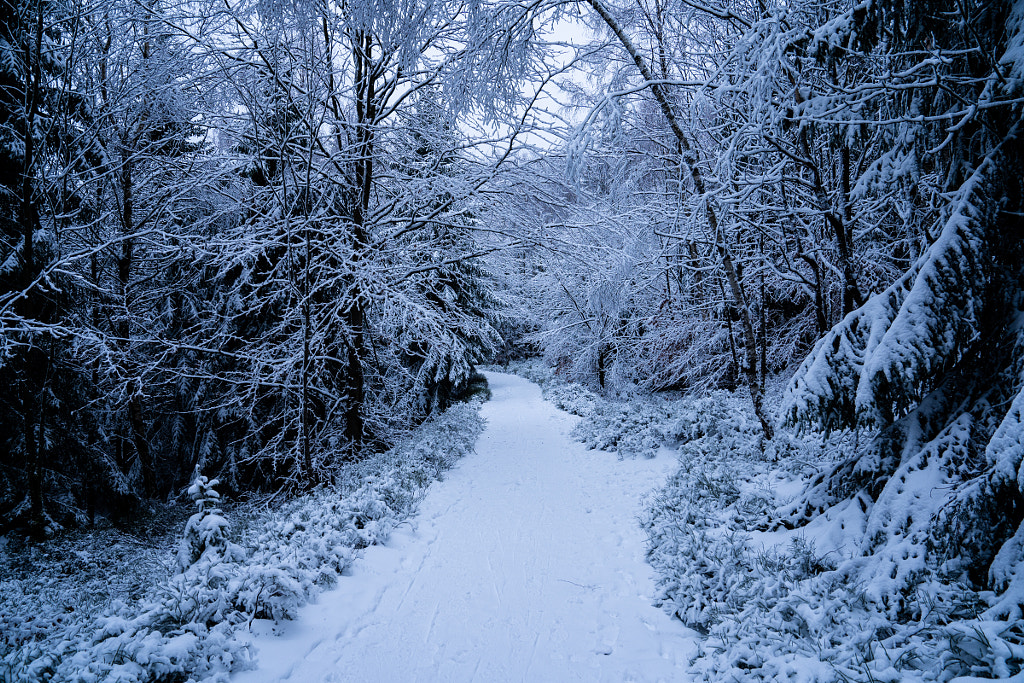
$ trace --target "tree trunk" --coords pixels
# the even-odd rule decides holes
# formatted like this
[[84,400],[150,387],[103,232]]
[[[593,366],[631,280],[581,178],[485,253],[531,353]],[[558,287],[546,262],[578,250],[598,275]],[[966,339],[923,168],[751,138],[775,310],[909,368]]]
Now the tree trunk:
[[28,524],[31,537],[36,540],[42,540],[45,536],[45,524],[43,504],[42,469],[42,459],[39,449],[38,428],[36,422],[37,418],[42,421],[28,381],[23,391],[22,408],[25,412],[24,421],[24,437],[26,453],[27,491],[29,503],[29,517]]
[[737,303],[744,335],[744,357],[741,367],[757,418],[761,424],[765,438],[771,440],[774,435],[772,423],[766,413],[762,388],[759,377],[756,339],[749,306],[745,300],[737,272],[730,253],[723,241],[719,238],[716,245],[725,270],[732,296]]
[[[38,222],[38,215],[35,205],[35,120],[38,114],[42,92],[41,54],[43,34],[43,2],[36,0],[34,33],[31,49],[27,49],[24,62],[27,103],[23,139],[24,153],[21,172],[21,198],[19,215],[23,236],[21,284],[28,291],[40,273],[34,248],[34,237]],[[43,427],[44,407],[38,399],[43,396],[48,372],[45,354],[31,332],[26,332],[28,348],[23,357],[24,369],[21,406],[24,429],[25,452],[29,506],[29,527],[33,538],[42,539],[45,534],[42,469],[46,442]],[[42,318],[44,304],[38,296],[29,295],[24,301],[24,312],[27,318]]]
[[[824,215],[826,224],[831,230],[835,238],[840,261],[839,265],[843,278],[843,316],[864,304],[864,298],[858,287],[853,262],[853,241],[849,223],[851,218],[849,209],[850,161],[848,146],[844,143],[840,154],[842,193],[839,213],[833,211],[821,174],[813,157],[807,129],[802,129],[798,136],[805,164],[810,169],[813,179],[813,190],[819,209]],[[804,99],[797,88],[794,96],[798,104],[803,103]]]
[[308,482],[314,482],[314,477],[311,450],[311,440],[310,436],[311,420],[309,401],[309,378],[311,370],[310,345],[312,319],[310,297],[310,263],[312,253],[308,222],[304,228],[304,258],[302,282],[302,322],[303,344],[301,373],[300,440],[304,473]]
[[132,442],[139,460],[142,478],[143,497],[153,497],[156,493],[156,487],[154,465],[147,437],[141,395],[141,386],[130,400],[128,406],[128,413],[132,438]]
[[[367,249],[368,239],[365,223],[369,210],[373,178],[373,126],[376,122],[376,107],[375,78],[371,37],[366,32],[356,32],[353,48],[356,94],[356,158],[353,182],[355,198],[352,214],[353,269],[358,269],[362,253]],[[345,402],[345,435],[351,446],[352,455],[357,456],[366,436],[362,411],[365,400],[365,378],[363,368],[367,354],[365,333],[366,319],[363,294],[356,278],[352,284],[351,299],[345,313],[349,336],[347,343],[347,369],[344,386]]]
[[[122,151],[122,227],[125,237],[121,243],[121,252],[117,261],[117,267],[121,301],[124,307],[116,327],[122,357],[121,361],[125,375],[131,378],[130,343],[131,330],[128,317],[130,284],[134,262],[134,243],[131,235],[134,228],[132,163]],[[132,378],[128,388],[131,392],[125,410],[132,441],[140,467],[143,497],[148,498],[156,495],[155,469],[147,437],[142,398],[143,387],[140,378]]]
[[607,345],[602,342],[599,346],[597,358],[597,370],[600,389],[605,389],[606,368],[608,349]]

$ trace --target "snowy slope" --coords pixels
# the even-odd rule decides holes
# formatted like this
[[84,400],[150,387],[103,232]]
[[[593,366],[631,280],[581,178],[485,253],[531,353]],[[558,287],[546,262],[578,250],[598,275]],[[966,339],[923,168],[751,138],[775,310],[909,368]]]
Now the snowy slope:
[[339,681],[379,682],[453,681],[687,681],[687,663],[696,651],[696,635],[651,605],[654,588],[651,568],[643,561],[643,539],[636,522],[643,495],[663,482],[676,463],[666,452],[653,460],[620,461],[607,453],[587,450],[567,436],[577,419],[542,401],[539,387],[515,376],[489,373],[493,399],[482,408],[488,425],[473,454],[431,490],[410,528],[397,529],[386,546],[370,547],[336,588],[305,609],[298,621],[278,625],[254,623],[252,641],[258,650],[260,669],[235,676],[236,683]]

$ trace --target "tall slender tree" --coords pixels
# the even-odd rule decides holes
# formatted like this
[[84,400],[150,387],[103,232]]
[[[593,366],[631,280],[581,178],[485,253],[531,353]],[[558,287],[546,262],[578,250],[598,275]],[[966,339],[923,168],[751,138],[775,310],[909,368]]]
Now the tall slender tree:
[[34,534],[41,535],[60,513],[44,509],[44,498],[56,447],[67,436],[66,410],[75,391],[67,348],[60,343],[69,292],[62,287],[64,279],[47,271],[60,252],[58,222],[45,213],[47,190],[57,153],[55,141],[61,137],[59,108],[80,105],[70,92],[61,88],[60,75],[70,52],[67,32],[74,32],[74,7],[39,0],[32,2],[6,3],[0,9],[0,212],[0,341],[0,379],[4,384],[0,399],[5,444],[1,476],[5,484],[1,505],[7,518],[15,523],[27,521]]

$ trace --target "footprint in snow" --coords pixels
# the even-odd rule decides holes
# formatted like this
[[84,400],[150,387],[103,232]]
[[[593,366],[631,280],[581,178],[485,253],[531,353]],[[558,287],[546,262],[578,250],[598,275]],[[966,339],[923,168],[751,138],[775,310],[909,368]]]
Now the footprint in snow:
[[598,645],[594,650],[595,654],[608,655],[612,654],[619,635],[619,630],[617,626],[607,626],[601,629],[598,635]]

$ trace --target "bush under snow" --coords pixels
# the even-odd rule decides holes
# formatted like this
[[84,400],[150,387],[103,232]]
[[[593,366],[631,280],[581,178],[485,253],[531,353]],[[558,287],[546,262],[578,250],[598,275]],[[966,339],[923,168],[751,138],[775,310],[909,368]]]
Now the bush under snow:
[[253,666],[254,656],[235,634],[254,618],[288,618],[322,590],[334,584],[361,548],[385,541],[393,528],[414,512],[427,487],[473,448],[482,427],[477,404],[459,404],[427,421],[409,441],[392,450],[350,465],[339,473],[335,484],[288,502],[278,509],[252,514],[237,535],[217,506],[216,483],[199,476],[189,492],[201,508],[187,523],[177,560],[177,571],[133,602],[115,601],[98,616],[65,614],[9,616],[34,607],[23,593],[6,584],[1,594],[3,635],[0,639],[0,681],[11,682],[59,680],[85,683],[109,681],[128,683],[148,681],[225,680],[230,672]]
[[[867,507],[854,498],[797,528],[789,528],[793,509],[816,472],[846,458],[863,447],[852,432],[796,435],[783,430],[767,454],[762,452],[754,415],[744,402],[724,392],[692,401],[679,416],[671,433],[678,438],[679,469],[653,498],[641,524],[649,535],[648,558],[658,573],[659,601],[669,613],[706,635],[693,669],[699,680],[836,682],[847,681],[946,681],[1004,677],[1019,673],[1024,663],[1024,624],[1019,611],[998,613],[1001,598],[970,585],[961,573],[909,553],[895,562],[891,555],[865,555],[858,544],[867,529]],[[869,580],[887,566],[892,573],[914,572],[912,588],[901,593],[898,606],[882,598],[887,588]]]
[[[811,683],[858,681],[929,681],[965,683],[1020,674],[1024,663],[1024,622],[1021,611],[1024,580],[1014,573],[1020,554],[995,563],[1006,568],[1005,590],[999,595],[972,586],[960,565],[939,563],[908,548],[906,555],[865,553],[860,542],[868,531],[870,501],[853,498],[825,508],[806,509],[824,476],[871,446],[870,440],[854,432],[781,431],[766,444],[747,397],[720,390],[700,397],[612,400],[562,380],[537,363],[512,368],[541,384],[549,401],[583,417],[573,435],[590,446],[629,455],[665,446],[676,449],[680,468],[650,500],[640,523],[648,536],[648,559],[658,575],[658,603],[670,614],[705,635],[691,671],[699,681],[800,681]],[[919,484],[918,498],[927,498],[929,482],[907,482],[907,488]],[[901,577],[902,592],[893,581],[872,580],[882,573]]]

